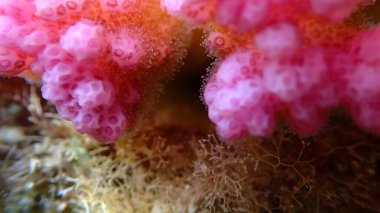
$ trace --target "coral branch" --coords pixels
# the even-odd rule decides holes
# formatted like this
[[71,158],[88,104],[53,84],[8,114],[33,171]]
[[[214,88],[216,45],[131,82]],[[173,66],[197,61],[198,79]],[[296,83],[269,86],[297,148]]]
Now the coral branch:
[[42,87],[43,97],[55,105],[60,115],[73,122],[75,128],[82,133],[87,133],[104,142],[110,142],[117,139],[134,123],[135,115],[142,102],[147,102],[150,91],[159,89],[159,81],[166,78],[173,69],[175,62],[182,57],[184,50],[180,47],[184,42],[186,28],[179,25],[179,21],[171,18],[162,11],[155,0],[144,1],[74,0],[47,1],[43,0],[24,0],[10,1],[0,2],[0,37],[2,41],[0,45],[0,74],[8,76],[17,74],[29,68],[42,77]]
[[[349,111],[359,125],[380,135],[380,122],[373,118],[380,118],[378,107],[378,97],[380,90],[375,82],[379,81],[380,73],[378,45],[380,41],[380,28],[367,29],[352,20],[347,20],[354,11],[369,1],[358,0],[311,1],[287,0],[241,0],[235,1],[221,0],[215,1],[209,0],[206,5],[212,8],[212,14],[204,25],[209,35],[205,43],[211,54],[217,57],[218,61],[204,89],[204,99],[209,111],[209,117],[216,124],[219,135],[228,140],[240,139],[246,135],[266,136],[275,130],[275,118],[287,121],[298,134],[306,136],[317,132],[323,125],[329,111],[335,108],[342,107]],[[178,7],[176,13],[180,18],[187,15],[185,7]],[[172,1],[160,1],[166,9]],[[189,4],[193,1],[183,1],[183,5]],[[200,9],[195,14],[203,13]],[[198,23],[195,18],[192,22]]]

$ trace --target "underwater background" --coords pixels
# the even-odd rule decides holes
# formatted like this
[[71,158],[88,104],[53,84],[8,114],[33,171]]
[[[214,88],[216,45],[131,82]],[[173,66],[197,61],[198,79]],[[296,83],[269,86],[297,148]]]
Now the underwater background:
[[[333,108],[321,126],[311,134],[302,134],[307,122],[299,129],[298,123],[291,119],[278,120],[274,128],[263,135],[253,131],[243,130],[237,134],[233,128],[222,129],[223,125],[209,113],[214,109],[224,119],[235,118],[235,114],[220,109],[228,104],[217,106],[214,100],[224,96],[217,94],[211,102],[205,96],[213,96],[214,90],[206,90],[214,83],[219,89],[224,88],[221,67],[230,60],[228,55],[241,51],[240,47],[252,42],[246,39],[257,30],[239,32],[232,28],[241,25],[227,21],[209,20],[204,16],[190,16],[187,9],[184,13],[170,11],[171,1],[158,2],[154,0],[145,2],[136,0],[137,6],[130,6],[129,15],[113,17],[107,8],[97,18],[99,4],[83,16],[97,21],[91,24],[110,23],[111,34],[106,38],[136,55],[127,59],[115,59],[107,49],[98,56],[97,51],[84,52],[83,57],[95,56],[74,62],[80,65],[99,66],[102,70],[83,71],[85,78],[102,81],[111,98],[105,100],[102,106],[111,108],[103,116],[117,112],[120,121],[109,135],[102,125],[86,126],[84,121],[78,122],[78,117],[65,117],[62,109],[70,102],[60,102],[60,90],[54,90],[54,85],[62,83],[54,78],[53,59],[40,58],[43,69],[36,71],[38,65],[17,70],[0,70],[0,113],[0,212],[143,212],[163,213],[196,212],[380,212],[380,138],[376,128],[372,129],[359,121],[350,110]],[[362,29],[376,28],[380,20],[380,1],[374,1],[353,12],[346,20],[338,22]],[[212,46],[208,39],[215,32],[221,33],[231,45],[230,50]],[[70,25],[70,20],[76,20],[79,16],[74,10],[72,17],[60,19],[58,14],[42,18],[63,26]],[[79,94],[78,103],[87,98],[85,89],[83,94],[73,90],[70,97]],[[128,32],[114,30],[129,23],[134,23]],[[7,3],[0,3],[1,15],[7,14]],[[75,57],[81,57],[83,52],[75,52],[76,43],[70,50]],[[139,15],[138,8],[153,16]],[[83,79],[73,78],[67,81],[80,83]],[[29,43],[30,54],[37,50]],[[77,111],[84,112],[86,108],[84,103]],[[11,57],[1,52],[0,59]],[[206,2],[194,0],[190,5]],[[0,25],[4,26],[5,21],[0,19]],[[128,37],[127,42],[119,34]],[[241,121],[246,118],[237,116]],[[241,108],[238,114],[247,108]],[[370,117],[375,121],[380,118]],[[239,90],[230,92],[236,94]]]

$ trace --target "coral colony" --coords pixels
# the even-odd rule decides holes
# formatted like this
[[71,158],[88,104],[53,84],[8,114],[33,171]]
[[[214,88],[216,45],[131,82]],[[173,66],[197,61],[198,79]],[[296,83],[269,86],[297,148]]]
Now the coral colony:
[[134,121],[137,109],[150,85],[164,75],[168,61],[178,61],[182,55],[177,52],[182,46],[173,44],[185,41],[179,38],[187,33],[184,26],[196,26],[202,28],[208,35],[205,41],[206,49],[218,59],[204,89],[204,100],[207,105],[210,119],[215,123],[220,137],[229,140],[240,139],[248,135],[265,137],[275,129],[277,119],[286,121],[298,134],[306,136],[316,132],[322,127],[330,110],[338,107],[346,109],[359,126],[376,133],[380,134],[380,41],[380,27],[361,26],[350,18],[359,7],[372,2],[363,0],[163,0],[98,0],[1,0],[0,5],[0,74],[7,76],[14,75],[28,69],[41,76],[43,97],[52,103],[63,118],[70,120],[79,132],[87,133],[102,141],[109,142],[118,139]]
[[218,62],[204,90],[204,100],[207,105],[210,119],[216,124],[219,135],[226,139],[239,139],[247,135],[264,136],[274,131],[276,118],[280,118],[290,124],[297,133],[306,136],[318,131],[324,123],[329,110],[338,107],[342,107],[348,110],[358,125],[380,135],[380,87],[378,83],[380,79],[380,27],[365,28],[345,19],[361,6],[372,2],[357,0],[191,0],[161,0],[163,7],[171,14],[192,23],[203,26],[209,33],[206,44],[212,54],[216,55]]
[[171,18],[160,9],[160,5],[154,1],[114,0],[87,1],[83,0],[1,0],[0,5],[0,74],[7,76],[17,74],[29,68],[34,72],[40,75],[43,83],[42,90],[43,97],[55,105],[59,114],[64,118],[72,122],[76,130],[83,133],[88,133],[101,141],[108,142],[118,139],[133,122],[137,104],[143,97],[150,79],[155,76],[155,81],[166,74],[159,68],[168,66],[169,55],[174,55],[175,39],[179,40],[179,34],[182,29],[177,20]]

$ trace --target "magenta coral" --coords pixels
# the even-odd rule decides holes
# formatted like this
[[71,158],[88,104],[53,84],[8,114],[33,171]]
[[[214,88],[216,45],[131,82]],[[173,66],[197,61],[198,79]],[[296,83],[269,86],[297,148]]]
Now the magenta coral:
[[77,61],[81,61],[85,59],[93,59],[98,57],[104,52],[106,45],[104,28],[100,25],[98,25],[88,20],[81,20],[76,23],[68,28],[60,38],[60,46],[69,53],[75,57]]
[[247,135],[266,136],[274,130],[278,119],[284,120],[301,135],[309,135],[321,129],[330,110],[338,107],[345,108],[359,125],[376,133],[380,133],[380,123],[376,120],[380,115],[377,86],[380,56],[378,52],[380,41],[379,26],[369,29],[346,20],[360,7],[371,1],[363,0],[204,0],[61,0],[57,1],[27,0],[3,0],[0,4],[0,75],[15,75],[29,68],[42,77],[42,96],[55,105],[60,115],[72,122],[78,131],[89,134],[105,142],[116,140],[131,126],[141,103],[157,82],[168,74],[165,70],[178,59],[183,51],[177,46],[184,32],[182,23],[164,13],[162,8],[172,15],[204,29],[209,34],[205,42],[210,54],[219,58],[204,90],[204,100],[208,107],[210,119],[216,124],[218,132],[224,139],[238,139]]
[[296,17],[307,12],[316,14],[331,21],[341,21],[352,13],[359,5],[371,1],[365,0],[306,0],[236,0],[232,1],[228,0],[161,0],[161,5],[171,14],[189,20],[194,23],[204,23],[213,19],[220,24],[232,27],[240,31],[247,31],[257,27],[265,26],[274,21],[283,20],[292,17]]
[[115,34],[114,33],[110,34],[108,39],[111,46],[111,57],[113,61],[117,62],[120,67],[131,67],[136,66],[139,62],[144,61],[141,59],[145,56],[144,50],[142,46],[142,42],[137,38],[141,38],[140,34],[123,31]]
[[[26,0],[6,1],[0,1],[0,38],[2,42],[0,46],[0,75],[15,75],[29,68],[40,76],[42,80],[42,96],[56,106],[59,114],[64,118],[73,122],[74,127],[80,132],[89,134],[103,142],[109,142],[119,139],[128,127],[132,125],[139,104],[152,86],[166,75],[164,69],[170,69],[171,64],[164,60],[168,57],[181,57],[180,53],[175,56],[173,41],[180,39],[181,32],[184,28],[178,25],[178,21],[171,18],[160,10],[159,4],[153,0],[146,1],[124,0]],[[160,70],[161,75],[153,74],[159,77],[148,77],[148,72]]]
[[203,23],[207,21],[211,18],[212,14],[213,4],[214,0],[161,0],[161,3],[164,8],[172,15],[185,19],[193,23],[199,24]]
[[[379,52],[380,36],[380,28],[362,29],[349,23],[340,23],[359,7],[369,1],[355,0],[310,1],[290,0],[239,0],[233,1],[223,0],[211,1],[203,2],[207,8],[211,8],[211,14],[205,22],[209,33],[206,44],[211,53],[217,56],[220,61],[208,81],[204,91],[204,100],[208,107],[209,117],[216,125],[219,135],[225,139],[239,139],[247,135],[258,136],[266,136],[274,130],[276,119],[286,120],[299,134],[306,136],[314,133],[322,127],[330,110],[339,107],[347,109],[359,125],[380,135],[380,114],[378,96],[380,92],[376,82],[380,80]],[[179,17],[191,18],[184,7],[177,7],[175,14],[170,8],[175,1],[160,1],[169,12]],[[189,4],[193,1],[183,1],[182,5]],[[193,14],[203,13],[200,9]],[[198,23],[195,18],[192,22]]]
[[72,15],[77,14],[82,11],[85,0],[34,0],[35,9],[35,14],[36,16],[50,20],[58,20]]
[[122,12],[129,12],[129,11],[134,9],[138,9],[138,7],[136,7],[137,3],[136,4],[137,0],[99,0],[100,4],[100,6],[103,12],[115,12],[113,11]]

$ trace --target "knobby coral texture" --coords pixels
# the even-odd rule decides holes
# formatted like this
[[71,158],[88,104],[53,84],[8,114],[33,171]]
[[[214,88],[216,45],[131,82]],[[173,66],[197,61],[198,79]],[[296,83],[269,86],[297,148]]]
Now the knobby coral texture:
[[363,0],[191,0],[161,0],[162,7],[175,16],[206,29],[208,34],[205,44],[211,54],[217,58],[217,62],[206,84],[204,91],[204,100],[208,107],[210,119],[216,124],[219,135],[225,139],[233,140],[242,138],[248,135],[263,136],[270,134],[276,126],[276,120],[286,121],[298,134],[305,136],[310,135],[321,129],[330,111],[335,108],[342,108],[348,111],[359,126],[380,135],[380,88],[379,84],[380,76],[380,26],[365,26],[351,16],[361,7],[374,2]]
[[181,57],[180,41],[185,31],[178,20],[171,17],[161,9],[158,1],[151,0],[1,0],[0,5],[0,75],[10,76],[18,74],[26,70],[32,71],[40,76],[42,80],[42,95],[55,106],[62,117],[73,122],[75,129],[83,133],[87,133],[104,142],[110,142],[118,139],[133,122],[139,104],[145,97],[148,91],[155,87],[151,85],[170,74],[172,61]]

